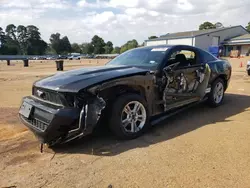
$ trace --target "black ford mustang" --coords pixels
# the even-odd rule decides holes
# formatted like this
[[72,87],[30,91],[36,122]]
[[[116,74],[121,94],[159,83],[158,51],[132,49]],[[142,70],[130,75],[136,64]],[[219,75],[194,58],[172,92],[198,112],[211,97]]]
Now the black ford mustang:
[[24,97],[20,108],[19,115],[21,120],[39,139],[41,143],[46,143],[51,146],[58,143],[64,143],[77,138],[80,138],[91,133],[95,127],[107,124],[115,135],[123,139],[132,139],[137,137],[143,133],[149,126],[161,120],[186,108],[205,100],[213,107],[219,106],[223,102],[224,93],[228,86],[231,75],[231,65],[226,61],[218,59],[209,53],[195,47],[181,45],[165,46],[142,47],[125,52],[109,62],[105,66],[84,68],[60,73],[54,75],[38,81],[33,84],[32,96]]

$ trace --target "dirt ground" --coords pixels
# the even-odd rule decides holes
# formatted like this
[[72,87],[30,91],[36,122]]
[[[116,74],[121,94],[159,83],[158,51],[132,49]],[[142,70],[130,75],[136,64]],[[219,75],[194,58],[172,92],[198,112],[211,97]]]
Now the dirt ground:
[[[64,145],[54,150],[44,147],[44,153],[40,153],[39,144],[33,134],[20,124],[17,115],[22,96],[31,95],[31,86],[34,81],[48,75],[56,73],[55,62],[38,61],[30,62],[30,67],[23,67],[21,62],[11,62],[11,66],[7,66],[5,61],[0,61],[0,170],[0,187],[22,187],[26,188],[57,187],[134,187],[211,187],[250,187],[250,94],[250,78],[245,72],[247,59],[229,59],[234,69],[230,85],[225,96],[224,104],[218,108],[214,109],[207,107],[204,103],[163,122],[138,139],[130,141],[118,141],[109,133],[88,137],[79,141]],[[80,67],[105,64],[106,60],[83,60],[65,62],[65,70],[75,69]],[[240,68],[240,62],[244,64]]]

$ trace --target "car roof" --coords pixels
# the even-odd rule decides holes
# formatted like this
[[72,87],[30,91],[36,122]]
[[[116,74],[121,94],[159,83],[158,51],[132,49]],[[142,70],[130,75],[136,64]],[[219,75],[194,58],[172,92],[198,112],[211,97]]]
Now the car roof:
[[199,49],[193,46],[187,45],[155,45],[153,46],[145,46],[137,48],[139,49],[147,49],[162,48],[168,48],[171,49],[169,48],[179,47],[188,48]]

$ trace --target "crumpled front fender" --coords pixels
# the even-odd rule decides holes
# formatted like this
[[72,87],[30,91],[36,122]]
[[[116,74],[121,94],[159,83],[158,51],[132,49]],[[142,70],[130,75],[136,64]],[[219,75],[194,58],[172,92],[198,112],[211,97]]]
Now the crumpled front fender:
[[86,104],[84,104],[80,113],[79,122],[78,128],[74,129],[75,130],[70,130],[66,138],[64,139],[63,139],[62,143],[64,143],[68,142],[77,138],[80,138],[87,135],[91,134],[96,126],[101,116],[101,114],[102,110],[106,107],[106,103],[103,98],[97,96],[88,100]]
[[85,116],[84,117],[80,117],[81,121],[79,122],[83,125],[82,126],[84,125],[84,130],[83,130],[85,134],[87,134],[91,133],[98,122],[101,116],[101,113],[104,108],[105,108],[106,104],[106,103],[103,98],[97,97],[95,99],[87,104],[83,107],[82,111],[84,111],[84,114],[80,113]]

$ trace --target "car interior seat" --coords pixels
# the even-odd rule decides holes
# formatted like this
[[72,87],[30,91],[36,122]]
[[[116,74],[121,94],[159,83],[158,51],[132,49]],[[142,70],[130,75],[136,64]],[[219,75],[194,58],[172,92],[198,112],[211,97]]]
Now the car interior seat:
[[178,66],[179,67],[187,66],[189,64],[184,54],[177,54],[175,58],[176,63],[177,62],[180,62]]

